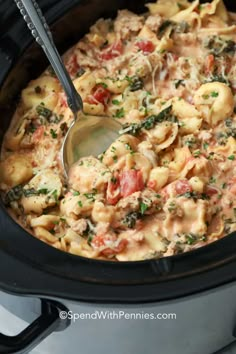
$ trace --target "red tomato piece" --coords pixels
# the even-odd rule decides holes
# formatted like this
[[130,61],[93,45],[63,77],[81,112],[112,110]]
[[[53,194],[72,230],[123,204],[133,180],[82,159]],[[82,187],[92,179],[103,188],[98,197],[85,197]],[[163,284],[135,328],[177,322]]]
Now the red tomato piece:
[[118,175],[115,175],[113,179],[108,182],[107,192],[106,195],[106,199],[109,204],[114,205],[118,202],[121,197],[120,192],[120,184],[119,180]]
[[105,256],[112,256],[121,252],[125,249],[128,243],[129,242],[125,239],[123,239],[119,242],[118,246],[117,246],[113,248],[107,248],[102,251],[101,254]]
[[103,49],[100,55],[100,58],[103,60],[109,60],[119,56],[122,52],[122,42],[119,40],[109,46]]
[[136,46],[145,54],[152,53],[154,51],[155,47],[155,46],[152,41],[148,40],[144,40],[146,39],[142,40],[136,42]]
[[183,194],[188,192],[192,192],[192,188],[188,181],[186,180],[180,180],[176,182],[175,189],[177,194]]
[[79,65],[77,61],[77,57],[75,54],[71,56],[70,57],[67,63],[66,64],[66,68],[70,75],[71,76],[75,76],[79,69]]
[[44,131],[44,126],[39,126],[34,132],[32,136],[32,141],[36,143],[38,143],[41,139],[43,137]]
[[144,188],[144,184],[142,174],[142,172],[138,170],[127,170],[129,171],[124,171],[121,173],[120,180],[120,187],[121,195],[122,197],[126,197],[130,195],[135,192],[142,190]]
[[210,197],[219,193],[218,189],[210,185],[208,185],[205,187],[205,191],[206,195]]
[[111,95],[110,91],[106,89],[106,88],[99,84],[98,86],[97,84],[93,91],[93,94],[89,96],[86,100],[87,102],[91,104],[95,104],[102,103],[103,105],[107,105],[108,102],[111,96]]
[[147,187],[151,189],[155,189],[156,185],[156,181],[154,180],[152,180],[147,183]]
[[93,237],[92,243],[94,246],[99,248],[100,247],[104,246],[105,242],[104,235],[97,235]]
[[215,58],[213,54],[211,54],[207,56],[206,61],[206,73],[208,74],[212,73],[212,72],[214,68],[215,60]]

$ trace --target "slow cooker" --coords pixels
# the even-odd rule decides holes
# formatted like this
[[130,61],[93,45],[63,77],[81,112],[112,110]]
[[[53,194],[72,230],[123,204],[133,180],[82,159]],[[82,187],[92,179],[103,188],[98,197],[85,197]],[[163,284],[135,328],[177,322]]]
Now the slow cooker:
[[[0,332],[0,353],[35,353],[42,354],[65,353],[72,354],[77,353],[86,354],[107,352],[133,354],[153,353],[168,354],[211,354],[235,341],[236,333],[236,232],[210,245],[184,254],[158,259],[134,262],[125,262],[99,261],[75,256],[52,248],[28,234],[9,216],[2,202],[0,202]],[[29,80],[37,77],[48,64],[41,50],[33,40],[13,1],[0,1],[0,142],[8,126],[18,98],[19,93]],[[38,2],[51,26],[55,42],[62,53],[79,39],[99,17],[114,17],[118,9],[127,8],[138,13],[145,11],[144,1],[120,0],[39,0]],[[236,2],[228,0],[225,5],[232,11],[236,11]]]

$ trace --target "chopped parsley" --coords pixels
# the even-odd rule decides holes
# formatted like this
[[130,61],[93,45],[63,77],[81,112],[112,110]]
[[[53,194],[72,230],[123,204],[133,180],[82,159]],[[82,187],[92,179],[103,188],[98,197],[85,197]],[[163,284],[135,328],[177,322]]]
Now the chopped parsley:
[[184,86],[184,80],[174,80],[174,85],[177,90],[179,86],[182,85]]
[[83,206],[82,201],[78,201],[79,208],[80,206],[82,209]]
[[79,196],[80,194],[80,192],[76,191],[74,191],[73,194],[73,196]]
[[228,156],[228,159],[232,161],[235,160],[235,155],[232,155]]
[[56,139],[58,135],[57,134],[55,130],[51,129],[50,128],[50,133],[53,139]]
[[123,106],[121,109],[117,109],[115,115],[116,118],[120,118],[124,117],[125,114]]
[[204,142],[203,145],[204,150],[207,150],[209,146],[209,143]]
[[76,74],[76,76],[77,78],[82,76],[85,72],[85,69],[81,67],[82,68],[79,68]]
[[95,201],[95,195],[97,194],[97,190],[96,189],[92,189],[94,190],[90,193],[84,193],[84,196],[88,199],[93,202]]
[[212,91],[211,93],[211,97],[214,97],[215,98],[219,96],[219,93],[215,91]]
[[121,102],[115,99],[113,101],[112,99],[112,104],[115,105],[119,105]]
[[147,209],[148,211],[149,206],[143,202],[141,202],[140,205],[140,213],[143,215],[144,214]]
[[43,102],[41,104],[36,107],[36,111],[38,115],[43,117],[47,119],[49,119],[52,115],[52,111],[50,109],[46,108]]
[[201,155],[201,151],[199,150],[197,150],[193,152],[193,156],[196,158],[200,156]]
[[210,185],[211,184],[215,184],[216,182],[216,178],[212,176],[209,180]]
[[127,226],[129,228],[133,229],[135,226],[138,219],[140,219],[140,213],[136,212],[132,212],[127,215],[126,216],[123,220],[123,224]]
[[139,77],[136,75],[135,75],[131,77],[127,76],[124,78],[128,81],[130,85],[130,91],[133,92],[134,92],[143,88],[144,84],[143,85],[143,80]]
[[188,192],[178,195],[178,197],[183,197],[195,200],[196,201],[198,199],[208,200],[210,198],[204,193],[198,193],[194,191],[190,192]]
[[189,234],[187,234],[186,237],[186,242],[188,245],[192,245],[192,244],[196,243],[197,240],[197,236],[191,233]]

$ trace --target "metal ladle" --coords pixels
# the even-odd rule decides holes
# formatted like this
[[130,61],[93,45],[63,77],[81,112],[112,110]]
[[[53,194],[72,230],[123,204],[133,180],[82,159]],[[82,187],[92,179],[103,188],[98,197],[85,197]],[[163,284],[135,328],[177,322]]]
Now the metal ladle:
[[73,113],[74,117],[74,121],[71,125],[64,139],[61,154],[63,167],[66,176],[71,165],[77,161],[80,157],[92,155],[97,156],[107,149],[110,144],[118,137],[121,126],[118,122],[111,118],[87,115],[83,114],[83,105],[82,98],[76,90],[70,77],[55,46],[51,33],[44,17],[38,5],[35,0],[14,0],[37,43],[42,47],[64,90],[67,97],[67,102],[69,107]]

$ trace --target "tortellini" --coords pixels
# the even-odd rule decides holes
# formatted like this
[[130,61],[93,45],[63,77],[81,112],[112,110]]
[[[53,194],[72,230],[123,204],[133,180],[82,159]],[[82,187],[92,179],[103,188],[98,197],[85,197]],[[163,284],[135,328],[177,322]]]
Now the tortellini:
[[41,78],[31,81],[30,85],[22,91],[22,100],[23,104],[26,109],[30,109],[39,105],[43,102],[48,109],[53,110],[58,102],[58,93],[60,90],[60,86],[59,81],[55,78],[48,76],[42,76]]
[[7,159],[0,163],[0,182],[6,185],[11,188],[16,186],[27,182],[32,178],[33,174],[33,169],[29,159],[25,156],[22,154],[16,154],[14,155],[10,155]]
[[207,83],[202,85],[197,91],[194,96],[194,102],[196,106],[201,112],[204,120],[211,125],[214,126],[218,124],[221,121],[232,115],[234,108],[234,98],[231,90],[226,84],[218,82],[213,82],[211,83]]

